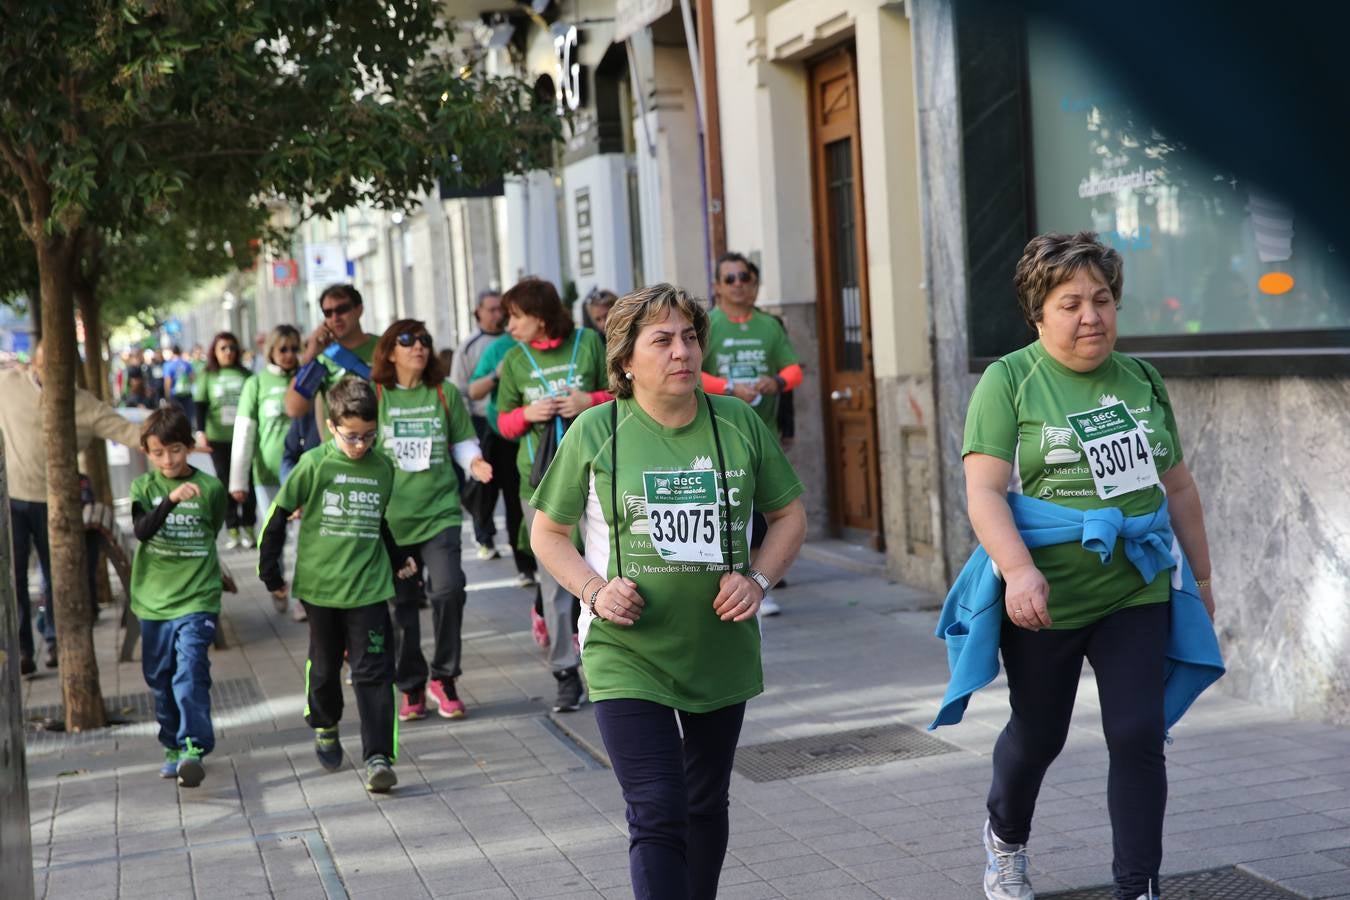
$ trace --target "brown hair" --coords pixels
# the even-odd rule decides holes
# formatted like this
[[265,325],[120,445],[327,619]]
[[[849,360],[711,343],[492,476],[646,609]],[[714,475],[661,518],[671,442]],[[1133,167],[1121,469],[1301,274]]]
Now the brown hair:
[[[370,380],[387,388],[393,388],[397,381],[396,369],[390,358],[397,344],[397,338],[402,334],[429,334],[423,321],[412,319],[402,319],[394,322],[378,340],[372,359]],[[422,384],[434,387],[441,384],[447,378],[448,372],[432,345],[428,353],[427,364],[422,374]]]
[[568,337],[575,326],[569,312],[562,302],[554,285],[549,281],[534,277],[526,277],[502,295],[503,305],[509,314],[516,314],[537,317],[544,323],[545,332],[551,340]]
[[660,283],[630,293],[617,300],[611,310],[606,323],[607,346],[606,359],[609,378],[609,391],[620,399],[633,396],[633,384],[625,376],[625,367],[631,360],[639,333],[648,325],[663,320],[670,309],[676,310],[694,326],[700,349],[706,351],[710,325],[708,316],[703,304],[684,291],[667,283]]
[[1094,232],[1083,231],[1074,234],[1048,233],[1036,236],[1028,242],[1015,269],[1014,284],[1020,309],[1028,324],[1034,329],[1042,317],[1045,299],[1053,289],[1072,278],[1086,267],[1092,267],[1102,276],[1119,308],[1123,282],[1123,261],[1117,251],[1101,243]]
[[145,420],[141,429],[140,442],[142,449],[149,451],[148,439],[153,436],[164,445],[177,443],[192,447],[194,442],[191,424],[183,411],[178,406],[170,405],[155,409]]
[[374,390],[369,383],[358,377],[349,375],[342,378],[326,395],[329,421],[333,425],[340,425],[343,419],[354,418],[365,421],[376,421],[378,417],[378,401]]
[[216,355],[216,347],[222,341],[227,341],[234,344],[235,350],[235,362],[232,368],[248,373],[248,371],[242,364],[242,352],[239,340],[236,335],[228,331],[222,331],[215,335],[210,344],[205,365],[205,371],[214,373],[222,370]]

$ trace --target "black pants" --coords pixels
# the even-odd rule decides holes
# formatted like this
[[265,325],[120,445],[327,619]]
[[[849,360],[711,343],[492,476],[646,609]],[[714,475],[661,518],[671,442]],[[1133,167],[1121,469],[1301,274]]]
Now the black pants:
[[[461,632],[466,597],[465,578],[461,565],[461,526],[451,526],[421,544],[401,547],[397,558],[413,557],[417,562],[420,578],[396,579],[396,595],[392,605],[396,657],[395,680],[400,691],[411,694],[422,692],[429,676],[443,680],[453,680],[461,675]],[[419,600],[423,590],[430,603],[435,644],[429,669],[421,648]]]
[[1169,625],[1169,605],[1162,603],[1123,609],[1086,628],[1032,632],[1004,622],[1000,647],[1010,690],[1011,718],[996,743],[993,756],[993,779],[987,802],[993,832],[1004,841],[1024,844],[1028,839],[1037,796],[1046,771],[1062,749],[1067,736],[1084,658],[1092,664],[1099,692],[1103,729],[1109,752],[1108,809],[1113,831],[1113,871],[1118,899],[1133,900],[1148,889],[1150,879],[1155,891],[1162,857],[1162,833],[1167,791],[1164,750],[1163,682]]
[[[227,528],[234,529],[241,527],[253,528],[256,522],[256,503],[252,476],[250,472],[247,497],[241,504],[227,494],[226,503],[225,524]],[[232,443],[228,441],[209,441],[211,456],[218,480],[228,487],[230,474]]]
[[[15,588],[18,611],[19,649],[21,658],[33,659],[35,652],[32,628],[33,606],[30,596],[28,571],[31,551],[36,550],[43,582],[51,591],[50,557],[48,539],[48,505],[44,502],[10,499],[10,504]],[[49,647],[54,647],[56,639],[54,620],[50,615],[44,618],[42,625],[43,636]]]
[[[519,535],[523,517],[523,510],[520,497],[520,477],[517,468],[518,441],[509,441],[490,429],[481,440],[481,447],[484,458],[493,468],[493,480],[479,488],[488,488],[500,494],[505,507],[506,532],[510,543],[516,568],[519,573],[533,575],[537,569],[536,559],[528,550],[520,547]],[[475,502],[484,509],[482,513],[490,523],[496,507],[496,493],[490,501],[484,499]],[[474,511],[475,530],[480,512]]]
[[[465,507],[471,517],[476,542],[480,545],[494,545],[496,533],[494,514],[500,488],[494,471],[494,479],[486,483],[472,482],[472,487],[467,491],[461,489],[461,496],[466,498]],[[475,415],[471,419],[486,461],[493,463],[487,457],[486,437],[491,431],[485,418]]]
[[703,714],[684,713],[650,701],[631,699],[600,700],[594,704],[596,720],[626,803],[630,837],[630,874],[635,899],[642,900],[711,900],[715,898],[728,840],[728,788],[745,709],[744,702]]
[[341,669],[345,649],[350,667],[360,721],[363,761],[377,754],[395,760],[397,752],[397,725],[394,700],[392,650],[388,645],[391,631],[387,602],[382,602],[348,609],[331,608],[304,602],[310,634],[309,652],[306,667],[306,697],[305,720],[313,728],[336,727],[342,718],[343,704]]

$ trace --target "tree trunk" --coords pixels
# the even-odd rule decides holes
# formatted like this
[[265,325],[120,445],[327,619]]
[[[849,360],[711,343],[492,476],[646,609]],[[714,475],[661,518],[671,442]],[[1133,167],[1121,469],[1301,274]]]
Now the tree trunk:
[[42,374],[42,403],[47,460],[48,524],[52,582],[51,587],[56,621],[60,670],[67,732],[78,732],[107,725],[92,634],[92,612],[87,588],[84,531],[81,511],[75,433],[75,372],[79,362],[76,350],[72,277],[78,264],[76,235],[45,237],[36,241],[40,275],[45,364]]
[[[101,300],[98,294],[96,278],[83,273],[74,282],[75,299],[84,325],[84,370],[87,389],[99,399],[108,402],[110,393],[103,360],[104,338],[101,319]],[[113,499],[106,443],[103,439],[95,437],[84,451],[85,469],[95,501],[111,507]],[[105,553],[100,549],[95,571],[94,587],[99,607],[111,606],[114,601]]]

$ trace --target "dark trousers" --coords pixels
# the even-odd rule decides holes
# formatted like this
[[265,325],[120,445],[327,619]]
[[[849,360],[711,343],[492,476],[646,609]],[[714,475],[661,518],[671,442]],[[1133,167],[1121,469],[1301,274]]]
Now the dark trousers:
[[153,695],[160,742],[165,748],[180,749],[188,738],[205,754],[214,748],[214,735],[210,712],[210,692],[211,682],[209,652],[215,637],[218,617],[212,613],[194,613],[174,619],[163,621],[141,620],[143,676]]
[[[470,491],[464,492],[462,484],[462,496],[467,494],[468,502],[464,505],[471,517],[476,542],[480,545],[494,545],[496,533],[494,518],[495,509],[500,490],[498,479],[494,470],[494,479],[486,483],[473,482]],[[486,443],[488,434],[492,433],[487,423],[486,418],[474,415],[472,421],[485,461],[495,465],[492,460],[488,459]]]
[[1024,844],[1028,839],[1037,796],[1046,771],[1062,749],[1067,736],[1084,658],[1093,666],[1099,693],[1103,728],[1109,752],[1108,809],[1113,831],[1113,867],[1117,897],[1132,900],[1147,890],[1151,879],[1155,891],[1162,857],[1162,833],[1167,791],[1164,750],[1163,682],[1169,625],[1169,605],[1161,603],[1123,609],[1085,628],[1032,632],[1004,622],[1000,644],[1010,692],[1011,718],[996,743],[993,756],[993,778],[987,804],[993,832],[1004,841]]
[[176,393],[172,395],[172,402],[182,410],[190,422],[196,423],[195,402],[191,394],[178,394]]
[[[226,501],[225,524],[228,529],[235,529],[241,527],[253,528],[256,522],[256,509],[253,480],[250,472],[248,492],[246,500],[241,503],[236,501],[227,494]],[[229,484],[232,444],[228,441],[209,441],[211,458],[216,472],[216,476],[225,486]]]
[[[43,582],[50,589],[51,582],[46,503],[11,499],[10,506],[15,587],[19,623],[19,647],[21,657],[31,659],[34,655],[34,642],[32,630],[33,611],[29,591],[28,572],[32,550],[36,549]],[[56,638],[53,616],[49,615],[43,618],[42,627],[43,636],[49,646],[54,646]]]
[[[395,580],[396,594],[393,604],[393,626],[396,658],[395,679],[400,692],[412,694],[422,691],[429,675],[440,680],[453,680],[461,675],[461,631],[466,598],[465,578],[461,565],[461,526],[452,526],[420,544],[401,547],[397,558],[413,557],[417,562],[420,579]],[[421,647],[419,600],[423,590],[430,604],[435,644],[429,669]]]
[[350,668],[359,717],[362,741],[362,761],[378,754],[395,760],[397,752],[397,721],[395,713],[392,653],[389,644],[391,626],[386,602],[345,609],[326,607],[304,602],[310,633],[309,653],[306,665],[306,697],[305,720],[313,728],[335,728],[342,718],[343,700],[341,670],[345,650]]
[[642,699],[601,700],[594,704],[597,723],[625,799],[630,836],[630,875],[636,900],[710,900],[715,897],[728,841],[728,788],[745,708],[744,702],[703,714],[686,713]]
[[[520,530],[524,516],[520,493],[520,477],[517,467],[518,442],[508,440],[490,430],[482,440],[481,447],[484,458],[493,468],[493,480],[483,487],[489,487],[500,493],[505,509],[506,533],[512,549],[514,562],[518,572],[533,575],[537,569],[537,563],[531,552],[520,547]],[[489,522],[495,510],[496,501],[495,494],[486,513]]]

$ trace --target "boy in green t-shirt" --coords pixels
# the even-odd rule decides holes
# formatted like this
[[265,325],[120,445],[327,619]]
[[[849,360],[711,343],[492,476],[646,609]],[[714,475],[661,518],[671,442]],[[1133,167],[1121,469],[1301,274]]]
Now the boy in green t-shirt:
[[132,514],[138,545],[133,564],[130,593],[132,610],[141,622],[143,676],[154,697],[160,740],[166,751],[160,777],[176,778],[182,787],[197,787],[205,775],[201,759],[214,748],[214,736],[210,713],[210,665],[208,653],[216,632],[222,585],[215,540],[224,520],[226,504],[225,488],[217,479],[190,466],[187,461],[194,441],[190,422],[178,407],[165,407],[152,412],[142,428],[141,443],[154,469],[136,478],[131,487]]
[[[309,655],[306,664],[306,722],[315,729],[315,752],[322,766],[332,772],[342,767],[344,755],[337,731],[343,708],[341,669],[345,650],[360,718],[367,791],[385,793],[398,782],[392,766],[397,757],[398,734],[395,707],[394,671],[388,602],[395,595],[391,559],[397,550],[385,516],[393,490],[394,468],[383,454],[369,452],[378,436],[378,405],[375,390],[366,382],[354,377],[342,380],[327,394],[328,424],[335,437],[303,454],[280,490],[268,514],[260,544],[259,575],[275,598],[285,598],[289,590],[279,565],[288,520],[298,509],[302,512],[292,592],[306,610],[310,632]],[[407,558],[397,577],[410,578],[418,567]]]

